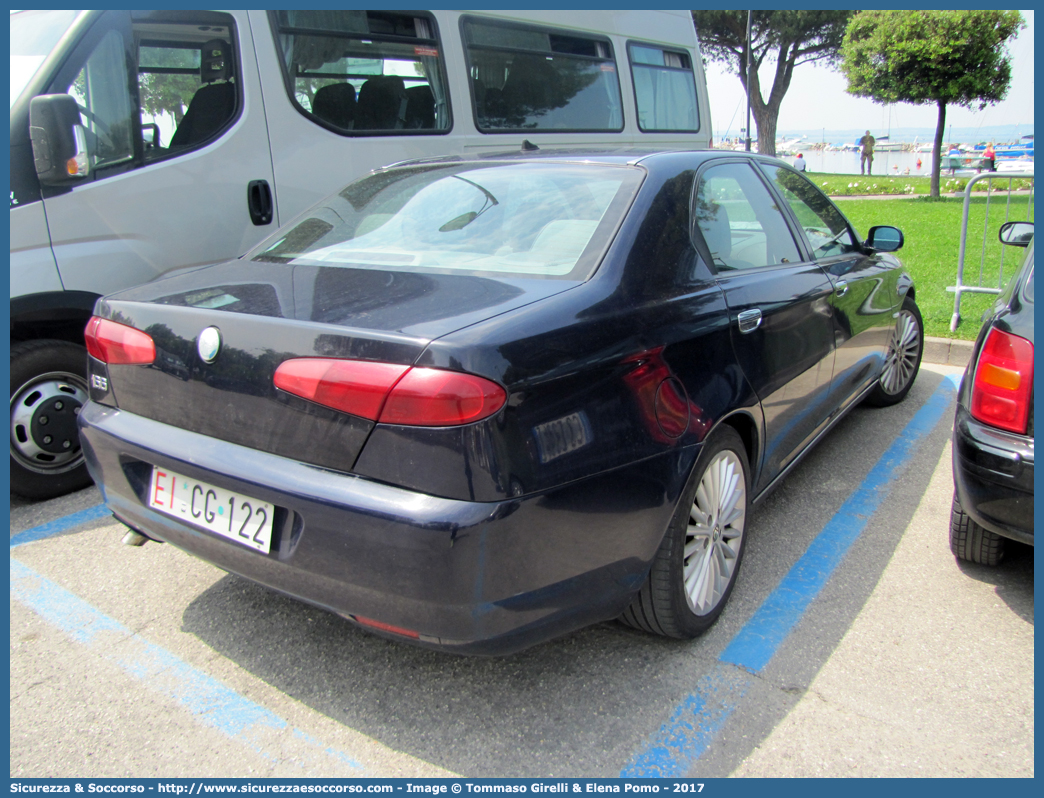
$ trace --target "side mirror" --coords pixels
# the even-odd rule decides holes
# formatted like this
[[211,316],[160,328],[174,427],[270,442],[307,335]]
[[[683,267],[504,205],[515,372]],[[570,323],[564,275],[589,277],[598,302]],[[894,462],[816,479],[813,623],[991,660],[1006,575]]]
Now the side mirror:
[[30,132],[36,172],[42,184],[52,186],[61,186],[76,182],[89,175],[89,158],[84,127],[80,124],[80,111],[75,99],[66,93],[33,97],[30,104]]
[[1030,222],[1006,222],[1001,227],[999,233],[999,239],[1002,243],[1014,246],[1027,247],[1033,237],[1034,231],[1034,223]]
[[[141,126],[144,146],[145,150],[156,150],[160,149],[161,141],[159,126],[155,123],[147,123],[143,122]],[[151,136],[145,135],[151,132]]]
[[890,226],[875,226],[869,229],[868,237],[864,245],[880,252],[893,252],[898,250],[904,245],[904,237],[902,232],[898,228]]

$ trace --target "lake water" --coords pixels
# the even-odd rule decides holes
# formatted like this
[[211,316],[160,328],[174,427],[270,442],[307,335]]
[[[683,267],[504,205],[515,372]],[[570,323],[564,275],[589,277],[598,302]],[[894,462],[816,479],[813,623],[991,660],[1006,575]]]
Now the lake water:
[[[909,169],[909,174],[913,176],[929,176],[931,172],[931,153],[900,152],[876,152],[873,162],[873,175],[902,175],[905,169]],[[858,152],[803,151],[803,155],[808,171],[860,175],[860,157]],[[792,164],[794,157],[787,156],[782,159]],[[943,175],[947,174],[949,170],[943,169]],[[918,159],[922,163],[918,167]]]
[[[928,177],[931,173],[931,153],[899,152],[876,152],[873,163],[873,175],[878,176],[883,175],[900,176],[909,168],[909,175]],[[854,175],[858,176],[860,161],[858,152],[802,151],[807,170],[815,172]],[[964,176],[976,174],[975,169],[966,169],[958,173]],[[1024,163],[1026,171],[1032,171],[1033,167],[1032,160]],[[795,156],[784,156],[783,160],[792,164]],[[944,167],[942,173],[944,178],[950,174],[949,169]],[[1004,159],[1006,163],[1014,159]]]

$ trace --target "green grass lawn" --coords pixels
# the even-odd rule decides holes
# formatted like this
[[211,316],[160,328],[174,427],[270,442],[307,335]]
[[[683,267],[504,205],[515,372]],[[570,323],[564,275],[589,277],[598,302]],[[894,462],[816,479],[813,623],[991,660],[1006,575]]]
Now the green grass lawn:
[[[915,196],[928,195],[930,191],[930,178],[923,176],[882,175],[864,176],[849,174],[817,173],[805,172],[807,176],[831,196],[900,195]],[[988,184],[992,182],[994,192],[1001,190],[1006,191],[1009,184],[1016,189],[1024,189],[1032,186],[1032,180],[1024,178],[1011,178],[1006,180],[980,181],[973,186],[973,193],[986,193]],[[951,177],[943,173],[939,193],[944,196],[963,195],[969,179],[968,177]]]
[[[956,282],[963,203],[963,197],[949,197],[934,201],[924,198],[872,200],[837,198],[836,203],[864,238],[872,225],[893,225],[903,230],[905,242],[898,255],[915,282],[917,301],[924,320],[926,335],[970,340],[974,340],[981,325],[981,315],[995,299],[993,295],[964,293],[961,305],[962,324],[954,334],[949,328],[954,304],[954,293],[944,290]],[[1025,250],[1000,244],[997,231],[1005,220],[1034,220],[1031,195],[1015,194],[1007,206],[1005,194],[994,194],[989,200],[989,221],[985,236],[987,197],[973,196],[969,211],[969,229],[966,248],[964,283],[997,287],[1001,273],[1006,282],[1020,263]],[[829,194],[831,180],[848,176],[821,175]]]

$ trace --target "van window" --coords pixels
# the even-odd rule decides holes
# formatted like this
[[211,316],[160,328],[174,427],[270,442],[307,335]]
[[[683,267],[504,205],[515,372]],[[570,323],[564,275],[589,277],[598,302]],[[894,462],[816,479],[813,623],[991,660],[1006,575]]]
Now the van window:
[[193,149],[214,139],[232,123],[239,107],[233,20],[229,15],[204,12],[168,12],[177,16],[176,22],[162,18],[163,12],[145,12],[128,20],[126,12],[109,12],[104,19],[108,27],[82,60],[73,59],[57,74],[49,92],[66,92],[76,99],[86,134],[87,149],[95,179]]
[[71,25],[80,12],[73,10],[26,10],[10,14],[10,63],[11,107],[44,60]]
[[103,37],[75,78],[68,91],[76,100],[80,110],[82,124],[86,131],[91,169],[113,165],[133,159],[134,153],[132,131],[133,116],[129,89],[127,63],[122,36],[115,30],[110,30]]
[[695,132],[699,130],[699,117],[695,79],[690,56],[687,52],[667,50],[648,45],[631,43],[629,47],[631,70],[635,93],[639,128],[644,132],[669,131]]
[[624,128],[619,80],[610,41],[577,33],[465,18],[463,28],[477,129],[486,133],[555,130],[580,132],[620,131]]
[[145,160],[152,160],[185,151],[211,140],[228,126],[235,117],[238,104],[237,73],[232,21],[229,16],[226,25],[135,24],[135,35],[138,40],[138,78],[142,118],[142,134]]
[[271,13],[282,58],[286,83],[292,102],[304,115],[328,129],[343,134],[427,134],[447,132],[451,125],[445,69],[433,17],[402,13],[353,10],[290,10]]

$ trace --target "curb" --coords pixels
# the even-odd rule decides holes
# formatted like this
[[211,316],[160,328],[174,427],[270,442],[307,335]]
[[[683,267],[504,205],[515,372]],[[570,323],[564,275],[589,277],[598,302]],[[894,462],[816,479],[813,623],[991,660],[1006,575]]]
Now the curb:
[[936,364],[959,366],[963,367],[967,365],[972,355],[974,343],[969,341],[925,336],[924,349],[922,357],[923,361]]

